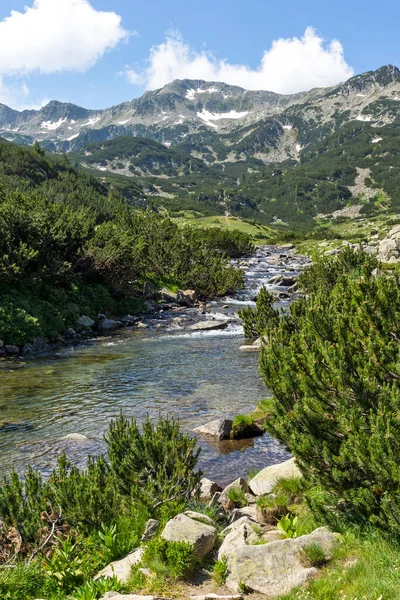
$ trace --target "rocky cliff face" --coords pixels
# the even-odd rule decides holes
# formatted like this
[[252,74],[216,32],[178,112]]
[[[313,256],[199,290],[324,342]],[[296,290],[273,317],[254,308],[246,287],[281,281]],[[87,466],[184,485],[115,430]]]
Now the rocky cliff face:
[[252,157],[267,163],[291,158],[296,159],[312,135],[338,123],[346,123],[352,120],[364,121],[379,126],[393,122],[399,114],[400,102],[400,72],[396,67],[386,66],[376,71],[359,75],[338,86],[291,95],[281,95],[265,91],[249,91],[222,83],[197,80],[175,81],[158,90],[147,92],[141,97],[105,110],[89,110],[70,104],[53,101],[39,111],[15,111],[0,104],[0,135],[12,141],[29,144],[37,140],[50,149],[66,151],[78,150],[91,141],[106,141],[122,135],[149,138],[168,147],[184,145],[187,152],[210,163],[241,160]]

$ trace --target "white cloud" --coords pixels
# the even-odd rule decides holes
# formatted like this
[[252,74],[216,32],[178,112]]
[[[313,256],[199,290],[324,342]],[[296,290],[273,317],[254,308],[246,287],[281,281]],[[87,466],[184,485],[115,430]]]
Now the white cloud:
[[30,91],[26,83],[23,81],[19,83],[11,84],[5,83],[4,78],[0,77],[0,104],[4,104],[18,110],[31,109],[39,109],[48,103],[50,99],[44,98],[39,102],[34,103],[29,100]]
[[9,17],[0,22],[0,75],[22,75],[34,72],[47,74],[65,71],[84,72],[98,61],[106,51],[114,47],[121,40],[127,38],[128,34],[121,26],[121,17],[113,12],[96,11],[87,0],[34,0],[32,7],[25,7],[24,12],[12,11]]
[[[265,51],[258,67],[254,69],[242,64],[231,64],[225,59],[220,59],[210,52],[193,50],[183,39],[179,33],[169,34],[164,42],[151,49],[147,67],[140,74],[128,68],[124,72],[131,84],[144,83],[148,89],[156,89],[176,79],[201,79],[209,81],[222,81],[232,85],[237,85],[250,90],[268,90],[280,93],[294,93],[316,87],[330,86],[347,79],[353,75],[353,69],[345,62],[343,46],[337,39],[327,42],[312,28],[308,27],[301,38],[283,38],[273,41],[271,47]],[[129,75],[134,72],[134,77]]]

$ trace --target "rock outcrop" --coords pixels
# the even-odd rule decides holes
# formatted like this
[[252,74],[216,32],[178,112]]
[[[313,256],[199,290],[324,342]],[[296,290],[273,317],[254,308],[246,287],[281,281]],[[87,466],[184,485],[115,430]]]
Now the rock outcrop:
[[400,225],[397,225],[388,233],[387,237],[382,240],[379,245],[377,259],[385,263],[400,263]]
[[292,589],[303,584],[318,572],[315,567],[307,564],[305,549],[314,544],[318,544],[322,550],[326,560],[330,559],[335,548],[339,543],[338,536],[332,533],[326,528],[319,528],[310,534],[294,539],[287,539],[273,542],[262,545],[243,545],[227,555],[227,566],[228,572],[227,587],[234,592],[238,592],[244,584],[251,591],[258,592],[265,595],[269,598],[275,597],[289,593]]

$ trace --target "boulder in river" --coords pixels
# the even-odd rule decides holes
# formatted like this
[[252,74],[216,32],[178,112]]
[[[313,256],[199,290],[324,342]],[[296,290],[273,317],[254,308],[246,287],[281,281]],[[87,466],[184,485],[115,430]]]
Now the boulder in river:
[[277,275],[269,279],[267,283],[275,285],[279,287],[289,287],[295,284],[297,280],[297,278],[293,276],[283,275]]
[[201,321],[192,325],[187,328],[193,331],[203,331],[220,330],[224,329],[229,325],[229,321],[208,320],[206,321]]
[[230,434],[232,429],[233,421],[229,419],[222,419],[224,418],[214,420],[204,425],[198,427],[194,429],[195,432],[216,437],[220,440],[230,439]]
[[168,303],[176,304],[177,302],[177,295],[176,293],[171,291],[166,288],[162,288],[159,293],[162,301]]

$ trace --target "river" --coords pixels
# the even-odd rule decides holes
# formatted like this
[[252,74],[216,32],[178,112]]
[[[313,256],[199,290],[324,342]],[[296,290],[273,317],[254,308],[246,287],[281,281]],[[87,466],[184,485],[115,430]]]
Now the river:
[[[182,323],[160,323],[161,327],[138,330],[125,329],[112,336],[99,338],[81,345],[62,349],[51,357],[4,363],[0,367],[0,474],[5,475],[13,468],[23,474],[29,463],[48,475],[62,449],[81,467],[85,464],[87,455],[101,452],[104,448],[103,436],[110,420],[118,415],[121,409],[125,415],[141,421],[147,414],[152,418],[168,414],[178,418],[186,431],[219,417],[230,417],[253,410],[258,402],[269,395],[258,374],[258,353],[239,352],[239,346],[244,342],[242,326],[233,321],[227,329],[200,333],[187,331]],[[285,460],[289,456],[284,448],[268,435],[256,439],[237,442],[214,442],[199,435],[201,450],[200,465],[206,476],[224,484],[249,471]],[[278,249],[263,247],[253,257],[239,262],[246,270],[246,289],[239,291],[235,296],[211,303],[208,318],[235,318],[238,309],[251,303],[260,288],[275,274],[294,273],[305,264],[287,251],[277,265]],[[70,433],[84,434],[88,438],[83,440],[62,439]],[[183,320],[192,318],[195,308],[178,313]]]

